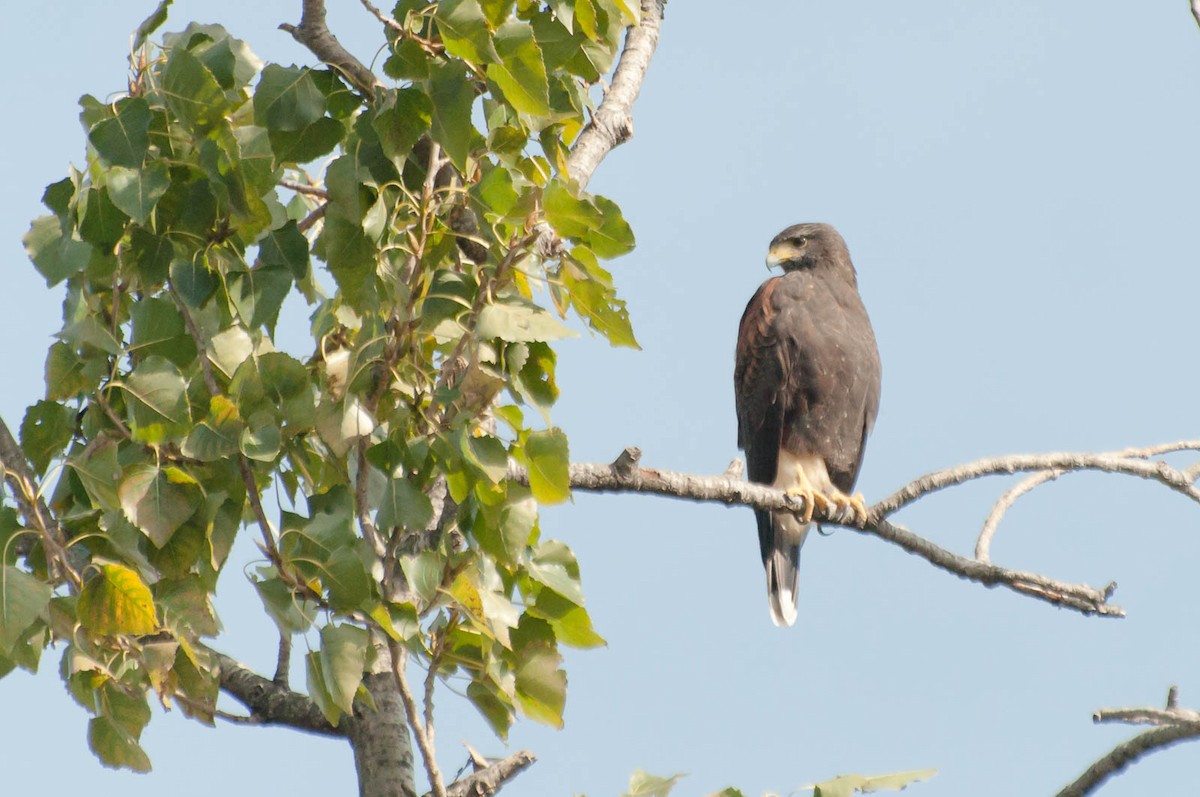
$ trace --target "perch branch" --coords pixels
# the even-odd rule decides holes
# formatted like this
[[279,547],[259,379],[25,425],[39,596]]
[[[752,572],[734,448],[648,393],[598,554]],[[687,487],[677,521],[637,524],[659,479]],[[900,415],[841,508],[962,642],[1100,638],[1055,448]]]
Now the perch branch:
[[[890,542],[948,572],[987,586],[999,586],[1088,615],[1124,616],[1124,609],[1107,603],[1116,585],[1110,584],[1101,590],[1086,584],[1067,583],[1032,573],[1014,570],[953,553],[889,520],[887,516],[929,492],[990,474],[1061,468],[1099,469],[1153,478],[1181,491],[1179,471],[1164,464],[1135,459],[1126,452],[1112,455],[1096,454],[1021,455],[984,460],[920,478],[891,497],[869,507],[866,522],[860,526],[846,512],[816,510],[814,520],[843,525]],[[800,512],[805,509],[804,499],[764,485],[754,484],[728,475],[705,476],[639,467],[640,451],[630,447],[612,464],[571,464],[570,481],[572,489],[597,492],[648,493],[692,500],[747,506],[763,510]],[[1159,452],[1195,449],[1200,443],[1190,442],[1139,450]],[[528,472],[518,464],[510,463],[508,478],[528,484]]]
[[1001,519],[1019,498],[1041,485],[1056,479],[1065,472],[1061,469],[1054,469],[1034,473],[1008,490],[997,500],[985,521],[976,543],[975,558],[982,562],[990,562],[990,544]]
[[260,724],[289,726],[307,732],[323,735],[341,737],[346,735],[344,728],[331,725],[318,708],[309,698],[258,674],[226,655],[215,651],[211,651],[218,663],[221,689],[242,704]]
[[324,63],[339,71],[368,99],[373,98],[376,88],[383,85],[369,69],[346,49],[328,27],[326,21],[326,8],[324,0],[303,0],[300,25],[282,24],[278,28],[290,34],[298,42],[306,47]]

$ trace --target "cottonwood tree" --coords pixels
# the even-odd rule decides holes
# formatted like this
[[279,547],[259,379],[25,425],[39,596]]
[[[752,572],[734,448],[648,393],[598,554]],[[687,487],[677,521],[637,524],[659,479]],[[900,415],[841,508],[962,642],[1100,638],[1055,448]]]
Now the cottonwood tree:
[[[210,24],[159,35],[171,0],[164,0],[134,35],[128,90],[112,102],[83,98],[86,167],[49,186],[25,242],[35,268],[64,294],[63,325],[46,357],[46,397],[30,407],[15,438],[0,421],[0,454],[6,489],[0,512],[0,673],[37,667],[48,645],[60,647],[66,690],[92,714],[87,739],[102,763],[143,771],[151,765],[139,742],[154,699],[206,724],[222,719],[281,725],[350,741],[364,795],[416,795],[412,738],[434,795],[491,793],[535,759],[525,750],[447,784],[435,748],[434,688],[451,675],[466,681],[465,696],[502,737],[519,715],[558,726],[567,694],[559,647],[601,644],[584,606],[579,564],[566,544],[542,537],[537,509],[581,490],[652,493],[770,509],[803,510],[802,500],[728,474],[703,476],[644,469],[634,448],[609,465],[570,464],[567,434],[554,426],[556,340],[571,333],[561,320],[571,316],[616,346],[637,346],[629,318],[603,262],[629,252],[634,236],[615,203],[585,190],[608,151],[630,137],[632,108],[657,43],[664,8],[659,0],[403,0],[387,11],[361,0],[387,37],[381,75],[368,70],[326,27],[324,0],[303,0],[299,24],[281,26],[314,55],[313,66],[262,65],[247,44]],[[958,576],[1088,614],[1121,615],[1105,590],[993,565],[987,547],[1002,514],[1020,495],[1070,470],[1101,470],[1154,479],[1198,502],[1200,466],[1178,469],[1154,459],[1169,452],[1200,451],[1200,440],[1135,451],[1003,457],[924,476],[872,507],[858,531],[895,544]],[[263,559],[250,576],[280,635],[277,672],[256,674],[222,650],[211,598],[237,534],[255,534]],[[949,552],[896,524],[894,513],[935,491],[990,474],[1031,473],[1000,498],[971,558]],[[1177,708],[1173,696],[1165,708],[1106,712],[1099,719],[1163,725],[1114,750],[1062,794],[1084,794],[1144,751],[1200,735],[1200,715]],[[311,355],[297,359],[275,346],[280,308],[293,291],[312,305]],[[826,794],[902,785],[928,772],[878,780],[851,778],[821,785]],[[289,667],[295,636],[306,636],[302,691]],[[216,707],[221,691],[247,709],[236,718]],[[634,789],[667,789],[672,780],[639,776]],[[268,512],[267,491],[286,509]]]

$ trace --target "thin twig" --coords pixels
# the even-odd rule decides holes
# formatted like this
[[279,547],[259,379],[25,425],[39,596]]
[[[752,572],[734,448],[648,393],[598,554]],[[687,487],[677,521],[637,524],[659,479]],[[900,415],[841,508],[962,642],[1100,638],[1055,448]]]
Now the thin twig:
[[327,720],[313,701],[305,695],[294,692],[256,673],[227,655],[206,648],[216,658],[221,689],[247,708],[252,716],[256,718],[263,724],[282,725],[317,734],[342,737],[346,736],[346,724],[335,727]]
[[[77,554],[73,555],[65,531],[42,498],[35,475],[24,453],[4,421],[0,418],[0,470],[28,526],[37,531],[49,558],[77,592],[82,586],[82,580],[71,558],[76,558],[80,567],[86,564],[85,558]],[[18,553],[25,546],[18,542]]]
[[297,228],[302,233],[306,232],[314,226],[325,217],[329,207],[329,203],[327,202],[320,205],[309,213],[305,218],[298,223]]
[[330,198],[329,192],[325,189],[312,185],[306,184],[284,179],[278,180],[278,185],[302,194],[318,197],[327,200]]
[[1150,448],[1101,453],[1085,452],[1003,456],[983,459],[928,474],[911,482],[875,505],[874,509],[884,515],[888,515],[930,493],[987,475],[1059,469],[1065,471],[1089,470],[1130,475],[1157,481],[1195,501],[1200,502],[1200,492],[1181,470],[1170,466],[1164,462],[1149,462],[1146,457],[1173,451],[1200,451],[1200,441],[1190,440]]
[[370,2],[370,0],[361,0],[363,6],[371,13],[386,27],[402,35],[406,33],[405,28],[393,18],[386,15]]
[[1036,472],[1007,491],[997,500],[984,523],[976,543],[975,554],[977,560],[985,562],[990,561],[990,545],[1001,519],[1018,499],[1042,484],[1055,480],[1065,471],[1059,469]]
[[422,721],[416,701],[408,682],[405,670],[408,656],[407,650],[399,643],[389,638],[388,642],[393,674],[404,705],[406,715],[421,754],[430,783],[432,797],[446,797],[447,793],[443,777],[437,762],[432,740],[429,732],[433,726],[428,726]]

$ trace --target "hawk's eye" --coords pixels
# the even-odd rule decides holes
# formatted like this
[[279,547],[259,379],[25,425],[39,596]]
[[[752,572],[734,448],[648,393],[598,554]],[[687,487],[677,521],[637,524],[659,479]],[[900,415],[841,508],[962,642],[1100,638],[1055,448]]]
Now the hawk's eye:
[[800,236],[794,239],[794,243],[797,248],[803,248],[808,242],[808,237]]

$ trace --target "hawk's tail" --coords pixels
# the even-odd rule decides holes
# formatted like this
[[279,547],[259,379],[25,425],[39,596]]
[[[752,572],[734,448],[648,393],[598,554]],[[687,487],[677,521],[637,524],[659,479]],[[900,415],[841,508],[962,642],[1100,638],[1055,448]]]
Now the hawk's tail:
[[770,610],[775,626],[786,627],[793,625],[797,617],[798,591],[798,575],[801,545],[808,529],[807,524],[800,524],[792,514],[763,513],[770,528],[770,547],[764,546],[763,555]]

